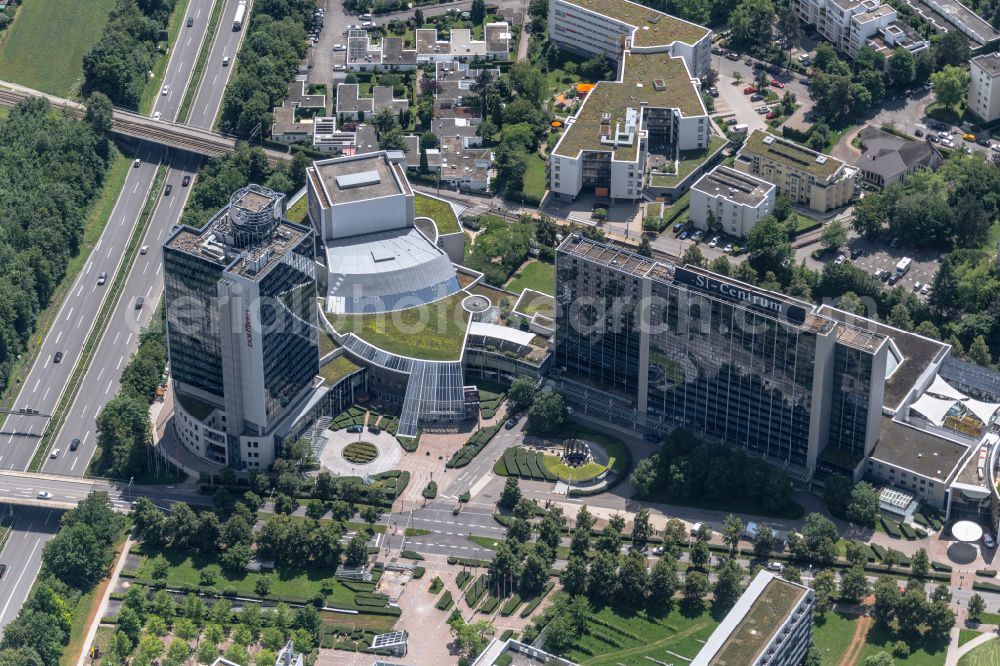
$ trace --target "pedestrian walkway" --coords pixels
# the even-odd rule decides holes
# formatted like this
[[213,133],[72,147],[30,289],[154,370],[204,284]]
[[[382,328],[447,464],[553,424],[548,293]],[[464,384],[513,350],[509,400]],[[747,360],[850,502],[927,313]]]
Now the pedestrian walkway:
[[984,633],[959,647],[958,643],[961,629],[957,626],[951,630],[950,635],[951,641],[948,648],[945,662],[945,666],[957,666],[960,658],[975,648],[998,637],[995,632]]
[[116,585],[121,572],[128,558],[128,554],[134,542],[130,536],[126,539],[111,576],[104,584],[103,595],[97,611],[90,620],[83,646],[76,664],[80,666],[85,666],[88,660],[88,656],[102,618],[104,617],[108,607],[110,596]]

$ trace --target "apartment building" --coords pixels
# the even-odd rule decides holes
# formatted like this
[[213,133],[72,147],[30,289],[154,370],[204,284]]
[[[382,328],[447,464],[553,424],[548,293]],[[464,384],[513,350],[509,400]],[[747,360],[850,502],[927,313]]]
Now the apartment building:
[[384,109],[389,109],[395,116],[409,109],[409,101],[405,98],[398,99],[393,97],[393,88],[389,86],[374,86],[371,91],[372,97],[359,97],[359,84],[352,84],[340,83],[337,88],[336,111],[337,116],[349,120],[369,120]]
[[674,57],[683,58],[691,75],[695,77],[703,77],[710,68],[711,30],[628,0],[549,0],[549,39],[562,48],[589,56],[603,54],[613,61],[619,61],[623,52],[627,50],[635,54],[665,53]]
[[762,569],[753,579],[745,591],[691,662],[691,666],[798,666],[804,658],[812,641],[812,623],[814,604],[814,592],[806,586],[786,581]]
[[974,57],[971,61],[970,79],[967,105],[967,109],[985,122],[992,122],[1000,117],[1000,54],[990,53]]
[[854,198],[857,185],[858,169],[830,156],[814,151],[794,142],[756,129],[749,136],[736,158],[735,168],[776,185],[778,194],[785,194],[793,203],[821,213],[845,206]]
[[353,30],[348,35],[346,63],[347,71],[355,72],[411,71],[427,63],[504,61],[508,59],[513,37],[509,23],[503,21],[485,24],[484,29],[484,39],[474,40],[470,29],[453,29],[446,40],[439,40],[437,30],[420,28],[415,31],[413,48],[407,48],[402,38],[389,36],[385,37],[378,42],[373,42],[370,34],[365,31]]
[[914,54],[929,48],[929,43],[906,23],[898,20],[897,11],[879,0],[793,0],[792,6],[797,9],[800,19],[805,23],[816,26],[818,32],[840,50],[852,58],[865,46],[870,46],[888,57],[897,48],[904,48]]
[[598,82],[573,116],[566,121],[566,128],[549,159],[549,189],[556,198],[572,200],[584,189],[615,199],[636,200],[642,197],[648,152],[673,158],[678,151],[708,148],[711,130],[709,119],[699,93],[699,82],[691,76],[686,59],[663,52],[651,53],[625,52],[620,59],[618,80]]
[[775,185],[725,166],[719,166],[699,179],[690,189],[689,218],[698,229],[708,229],[710,221],[715,222],[722,231],[733,236],[746,237],[758,221],[772,212],[775,198]]

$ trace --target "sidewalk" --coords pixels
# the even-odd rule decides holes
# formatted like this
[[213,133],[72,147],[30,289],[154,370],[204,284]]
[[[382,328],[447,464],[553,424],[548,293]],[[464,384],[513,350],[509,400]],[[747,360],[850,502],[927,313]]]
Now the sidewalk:
[[88,656],[99,626],[106,612],[111,594],[124,567],[129,551],[134,542],[130,535],[126,540],[110,577],[106,582],[106,587],[96,614],[91,618],[81,652],[76,662],[77,666],[85,666]]
[[945,662],[945,666],[957,666],[960,658],[973,649],[989,641],[997,638],[997,634],[993,632],[985,633],[958,647],[958,643],[960,632],[960,627],[956,625],[949,634],[951,639],[946,656]]

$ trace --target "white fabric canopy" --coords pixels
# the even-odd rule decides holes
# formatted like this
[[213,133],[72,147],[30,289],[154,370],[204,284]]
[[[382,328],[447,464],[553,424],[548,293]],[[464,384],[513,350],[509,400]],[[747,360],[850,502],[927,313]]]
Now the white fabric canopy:
[[942,426],[948,411],[955,405],[956,400],[952,399],[945,400],[936,398],[926,393],[917,400],[911,404],[910,408],[921,414],[936,426]]
[[966,400],[968,397],[953,387],[937,374],[932,384],[925,392],[944,398],[952,398],[958,400]]
[[968,520],[956,522],[952,527],[952,533],[955,538],[960,541],[970,543],[978,541],[983,535],[983,530],[979,524]]
[[985,424],[988,424],[993,415],[1000,406],[1000,405],[981,401],[970,398],[963,401],[963,404]]

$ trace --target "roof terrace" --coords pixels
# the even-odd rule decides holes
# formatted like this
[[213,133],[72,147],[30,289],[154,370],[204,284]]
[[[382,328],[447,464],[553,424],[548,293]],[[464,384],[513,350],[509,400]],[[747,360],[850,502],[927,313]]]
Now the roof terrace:
[[689,44],[694,44],[710,33],[708,29],[642,5],[624,0],[565,0],[569,3],[636,27],[633,42],[634,46],[645,47],[667,45],[677,41]]
[[817,152],[785,139],[760,130],[755,130],[749,136],[740,152],[741,155],[749,153],[807,173],[819,179],[828,179],[838,172],[844,165],[842,161],[834,157]]

